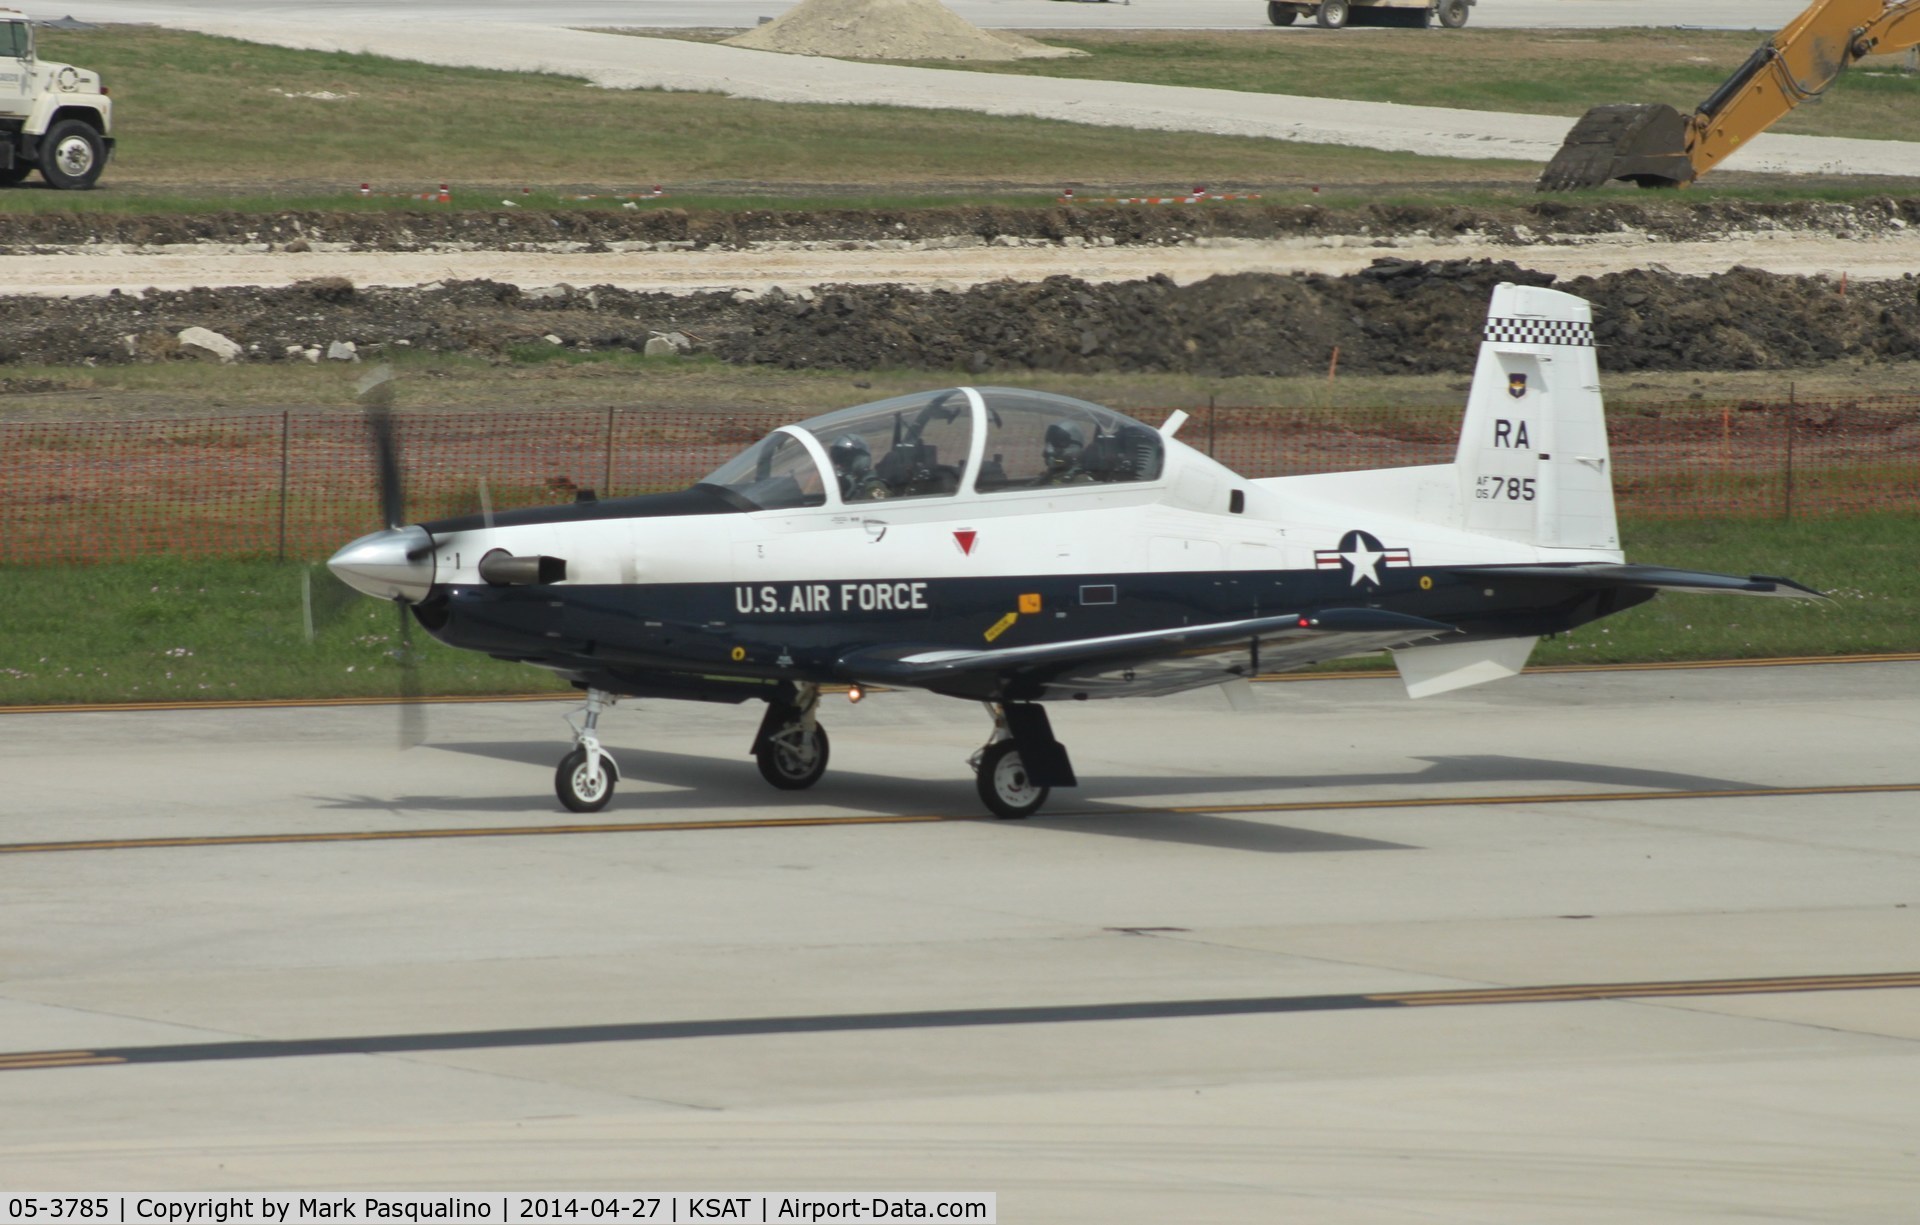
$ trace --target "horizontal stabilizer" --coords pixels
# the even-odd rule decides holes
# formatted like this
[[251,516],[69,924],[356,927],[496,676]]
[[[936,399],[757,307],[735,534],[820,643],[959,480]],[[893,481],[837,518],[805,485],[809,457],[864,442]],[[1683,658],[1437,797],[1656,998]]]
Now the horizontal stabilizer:
[[1599,588],[1633,588],[1706,594],[1738,594],[1800,599],[1826,599],[1824,593],[1787,578],[1759,575],[1737,576],[1648,565],[1608,563],[1573,563],[1561,564],[1463,567],[1455,570],[1455,574],[1489,580],[1528,579]]

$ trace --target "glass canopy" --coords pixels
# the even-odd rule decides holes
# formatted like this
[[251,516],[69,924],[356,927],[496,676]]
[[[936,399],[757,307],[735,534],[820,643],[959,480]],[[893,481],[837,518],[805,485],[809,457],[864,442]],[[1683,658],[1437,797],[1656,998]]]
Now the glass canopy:
[[1099,405],[1053,394],[1005,388],[954,388],[916,393],[844,409],[779,429],[718,469],[702,483],[724,487],[761,510],[951,496],[971,492],[986,494],[1049,487],[1149,481],[1159,478],[1165,455],[1159,432]]

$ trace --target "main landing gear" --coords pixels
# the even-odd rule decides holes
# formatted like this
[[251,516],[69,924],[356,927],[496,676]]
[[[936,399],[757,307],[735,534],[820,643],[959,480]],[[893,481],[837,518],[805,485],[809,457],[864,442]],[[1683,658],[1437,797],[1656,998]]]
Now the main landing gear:
[[567,717],[575,732],[575,746],[561,761],[556,771],[555,782],[556,794],[566,808],[579,814],[601,811],[611,799],[618,777],[618,769],[612,757],[602,749],[597,737],[597,726],[600,714],[618,700],[602,690],[588,689],[586,705],[580,713],[584,721],[575,725],[573,714]]
[[1072,786],[1077,784],[1064,748],[1053,738],[1045,709],[1035,704],[984,704],[995,725],[986,745],[968,760],[976,774],[976,790],[983,803],[998,819],[1024,819],[1040,809],[1054,786]]
[[825,772],[829,756],[829,742],[826,730],[817,722],[818,684],[802,683],[794,686],[789,700],[770,701],[752,748],[761,776],[776,789],[797,791],[812,787]]

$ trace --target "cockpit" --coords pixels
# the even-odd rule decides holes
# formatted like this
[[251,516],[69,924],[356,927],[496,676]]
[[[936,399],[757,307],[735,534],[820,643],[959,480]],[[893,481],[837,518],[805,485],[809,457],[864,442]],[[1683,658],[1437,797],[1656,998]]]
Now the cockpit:
[[1164,448],[1158,431],[1100,405],[1050,393],[991,387],[920,392],[852,407],[778,429],[703,480],[762,510],[1042,489],[1158,480],[1164,464]]

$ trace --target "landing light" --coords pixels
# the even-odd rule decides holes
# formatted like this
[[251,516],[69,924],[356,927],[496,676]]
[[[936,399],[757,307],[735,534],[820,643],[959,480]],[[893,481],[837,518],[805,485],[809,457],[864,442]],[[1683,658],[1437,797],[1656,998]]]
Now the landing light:
[[864,690],[861,686],[856,684],[849,687],[848,692],[848,696],[850,703],[857,703],[861,701],[865,695]]

